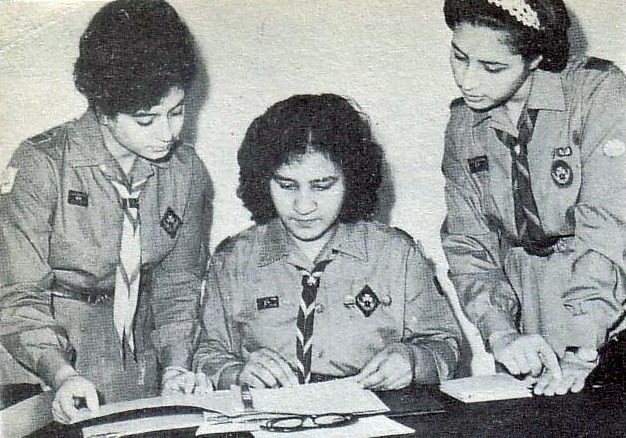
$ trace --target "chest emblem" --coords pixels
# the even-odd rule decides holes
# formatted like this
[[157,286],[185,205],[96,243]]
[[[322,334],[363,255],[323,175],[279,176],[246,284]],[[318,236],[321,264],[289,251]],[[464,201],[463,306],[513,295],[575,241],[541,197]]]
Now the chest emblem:
[[489,166],[488,157],[485,155],[480,156],[468,159],[469,170],[472,174],[489,170]]
[[69,190],[67,200],[68,204],[73,205],[84,207],[88,207],[88,194],[83,192],[73,190]]
[[573,178],[573,173],[572,169],[568,163],[562,160],[557,160],[552,163],[551,172],[551,176],[553,180],[558,187],[564,188],[568,187],[572,184]]
[[570,156],[572,155],[572,148],[569,146],[566,147],[558,148],[553,149],[552,156],[554,158],[558,158]]
[[356,305],[366,318],[368,317],[377,309],[381,302],[377,296],[367,284],[355,297],[355,301]]
[[179,218],[171,207],[168,207],[162,218],[160,222],[161,227],[166,231],[171,238],[175,237],[180,227],[183,223],[181,219]]
[[18,169],[8,166],[0,175],[0,194],[7,194],[11,193],[17,174]]

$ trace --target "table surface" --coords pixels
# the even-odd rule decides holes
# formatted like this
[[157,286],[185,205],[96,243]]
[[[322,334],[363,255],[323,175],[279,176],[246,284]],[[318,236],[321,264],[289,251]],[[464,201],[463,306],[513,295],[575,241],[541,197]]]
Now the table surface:
[[[453,399],[443,394],[435,387],[417,387],[396,391],[382,392],[377,395],[391,408],[389,416],[415,430],[415,437],[466,436],[485,437],[531,437],[535,436],[550,437],[558,436],[573,437],[626,437],[626,384],[613,384],[601,387],[587,388],[580,393],[551,397],[535,396],[531,398],[467,404]],[[33,438],[56,437],[81,437],[80,428],[53,424],[29,436]],[[196,428],[137,435],[143,437],[194,437]],[[420,406],[442,408],[443,412],[415,414]],[[177,413],[190,412],[190,408],[176,408],[166,413]],[[121,419],[135,418],[139,413],[121,414]],[[223,436],[243,438],[251,436],[247,434],[228,434]]]

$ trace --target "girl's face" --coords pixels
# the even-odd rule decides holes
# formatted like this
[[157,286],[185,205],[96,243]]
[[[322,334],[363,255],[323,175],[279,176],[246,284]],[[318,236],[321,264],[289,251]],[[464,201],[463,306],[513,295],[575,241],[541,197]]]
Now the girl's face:
[[184,99],[185,93],[181,88],[172,87],[156,106],[130,114],[119,113],[111,117],[105,117],[104,123],[115,140],[128,151],[149,160],[157,160],[167,156],[179,136],[184,120]]
[[284,226],[292,237],[301,242],[319,242],[329,238],[340,214],[344,200],[345,188],[344,176],[341,168],[318,151],[304,154],[298,161],[284,164],[279,167],[270,181],[270,193],[275,208]]
[[503,104],[512,99],[541,61],[541,56],[530,61],[525,61],[520,54],[514,54],[506,40],[506,32],[492,29],[484,26],[477,26],[466,23],[460,23],[455,29],[453,33],[450,61],[455,81],[460,90],[467,105],[474,110],[488,110]]

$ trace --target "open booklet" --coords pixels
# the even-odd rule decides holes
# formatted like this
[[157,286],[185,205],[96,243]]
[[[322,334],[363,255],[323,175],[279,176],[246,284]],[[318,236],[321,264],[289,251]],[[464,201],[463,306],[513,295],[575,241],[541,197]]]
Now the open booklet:
[[[103,417],[103,424],[82,428],[85,437],[99,435],[104,429],[108,434],[117,429],[127,431],[132,428],[135,433],[144,433],[156,430],[164,430],[168,425],[168,414],[154,415],[150,421],[146,421],[146,412],[152,409],[161,412],[168,407],[188,407],[199,408],[205,411],[202,423],[207,425],[212,424],[255,424],[273,417],[289,415],[312,415],[328,413],[341,413],[363,415],[387,412],[389,408],[372,392],[361,388],[354,380],[347,378],[327,382],[302,385],[290,388],[262,389],[250,388],[253,409],[246,408],[243,403],[241,390],[237,387],[222,391],[215,391],[206,395],[181,395],[141,399],[125,402],[102,405],[97,413],[87,418],[91,419],[138,411],[142,412],[142,418],[128,420],[128,416],[121,422],[117,422],[118,426],[123,425],[123,430]],[[180,421],[185,421],[177,417],[171,428],[177,428]],[[195,417],[192,422],[198,422]]]

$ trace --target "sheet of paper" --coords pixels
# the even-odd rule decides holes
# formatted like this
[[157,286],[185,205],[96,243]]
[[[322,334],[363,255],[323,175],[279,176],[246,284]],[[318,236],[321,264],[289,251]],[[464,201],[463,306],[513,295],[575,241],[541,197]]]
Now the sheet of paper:
[[110,436],[120,437],[138,434],[144,434],[152,432],[196,427],[203,424],[204,420],[202,414],[179,414],[175,415],[166,415],[151,417],[141,418],[97,425],[82,428],[83,438],[91,438],[111,435]]
[[527,382],[519,380],[512,376],[507,374],[497,374],[493,375],[475,376],[466,378],[451,380],[443,382],[440,386],[441,391],[457,399],[467,403],[519,398],[532,397],[532,392]]
[[371,391],[365,390],[352,380],[348,379],[339,379],[332,381],[298,386],[290,388],[264,389],[251,389],[254,409],[258,411],[267,412],[287,413],[307,415],[329,413],[355,413],[359,414],[388,412],[389,408]]
[[[363,417],[359,418],[356,422],[345,426],[333,428],[316,428],[288,433],[289,438],[370,438],[397,435],[413,434],[414,430],[386,417],[382,415]],[[285,432],[273,432],[265,430],[252,431],[252,435],[256,438],[274,438],[281,437],[285,438]]]

